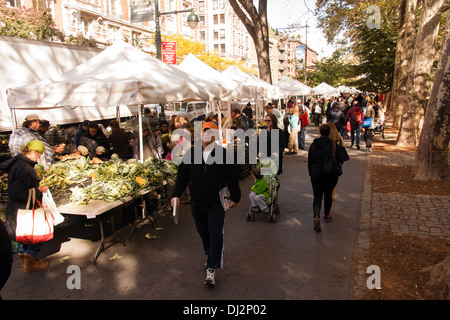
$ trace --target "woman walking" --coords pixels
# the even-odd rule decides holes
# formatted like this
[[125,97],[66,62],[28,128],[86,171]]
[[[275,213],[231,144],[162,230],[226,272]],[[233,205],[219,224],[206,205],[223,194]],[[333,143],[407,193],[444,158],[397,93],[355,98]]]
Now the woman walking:
[[324,221],[328,223],[331,219],[330,213],[332,205],[332,192],[338,181],[338,176],[326,173],[324,170],[324,164],[333,151],[333,146],[335,146],[335,156],[340,166],[345,160],[345,156],[343,155],[342,148],[330,139],[329,136],[331,129],[329,125],[324,124],[319,127],[320,136],[314,140],[309,149],[308,154],[308,169],[312,185],[314,198],[313,202],[314,222],[314,229],[317,233],[321,231],[320,222],[320,215],[322,199],[324,199]]

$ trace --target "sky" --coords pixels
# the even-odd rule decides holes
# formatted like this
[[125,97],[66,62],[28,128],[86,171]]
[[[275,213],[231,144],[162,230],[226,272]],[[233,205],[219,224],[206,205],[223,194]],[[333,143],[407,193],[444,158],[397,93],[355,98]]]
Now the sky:
[[[315,6],[315,0],[268,0],[268,20],[271,27],[275,29],[288,27],[291,24],[295,23],[301,26],[305,26],[307,21],[308,27],[308,35],[307,39],[308,43],[308,47],[316,51],[319,56],[319,60],[325,57],[330,57],[335,49],[333,46],[328,44],[326,38],[318,27],[318,23],[316,17],[314,16]],[[294,31],[293,34],[300,34],[302,41],[305,40],[305,27]]]

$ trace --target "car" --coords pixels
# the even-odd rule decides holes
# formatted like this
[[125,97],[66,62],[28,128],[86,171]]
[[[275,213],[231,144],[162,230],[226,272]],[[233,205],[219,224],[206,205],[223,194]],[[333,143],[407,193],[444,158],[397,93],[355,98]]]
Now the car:
[[206,101],[195,101],[197,102],[179,103],[179,102],[167,104],[164,110],[166,120],[170,121],[172,116],[173,115],[184,116],[190,121],[195,118],[201,115],[207,115],[207,110],[209,103]]

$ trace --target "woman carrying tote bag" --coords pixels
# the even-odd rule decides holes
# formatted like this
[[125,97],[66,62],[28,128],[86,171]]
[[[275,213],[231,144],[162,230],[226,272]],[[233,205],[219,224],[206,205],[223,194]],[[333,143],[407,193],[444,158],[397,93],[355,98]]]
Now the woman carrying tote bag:
[[320,215],[322,199],[324,202],[324,221],[327,222],[331,219],[330,213],[332,205],[332,194],[334,188],[338,182],[338,176],[326,173],[324,169],[324,165],[335,147],[334,155],[340,165],[346,160],[342,147],[338,145],[329,138],[331,127],[326,124],[322,124],[319,128],[320,136],[313,141],[308,151],[308,170],[311,180],[313,191],[313,203],[314,229],[317,233],[321,231],[320,222]]
[[[17,214],[19,209],[26,209],[29,191],[29,189],[35,189],[36,199],[42,200],[42,192],[47,192],[48,186],[39,186],[39,180],[36,172],[34,168],[39,158],[44,152],[44,144],[38,140],[33,140],[21,147],[19,154],[3,163],[0,169],[8,172],[8,188],[9,200],[7,205],[6,222],[6,227],[9,235],[12,240],[16,241],[16,232]],[[29,272],[42,270],[48,267],[48,262],[35,259],[40,251],[41,243],[33,244],[26,244],[18,242],[18,247],[19,257],[22,263],[22,272]]]

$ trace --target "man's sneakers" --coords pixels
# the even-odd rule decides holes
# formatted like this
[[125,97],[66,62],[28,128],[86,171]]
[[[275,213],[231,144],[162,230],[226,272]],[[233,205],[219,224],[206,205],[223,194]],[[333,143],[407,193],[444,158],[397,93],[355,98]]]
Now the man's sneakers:
[[215,285],[215,269],[208,268],[207,270],[206,268],[206,278],[204,282],[204,285],[211,287],[214,287]]

